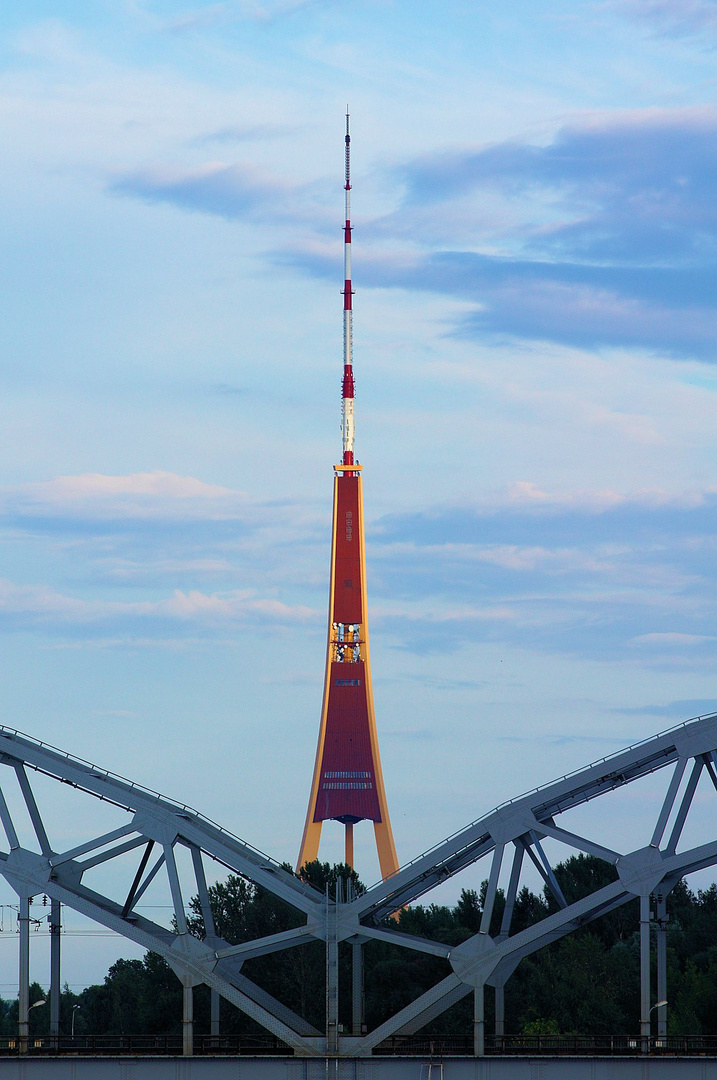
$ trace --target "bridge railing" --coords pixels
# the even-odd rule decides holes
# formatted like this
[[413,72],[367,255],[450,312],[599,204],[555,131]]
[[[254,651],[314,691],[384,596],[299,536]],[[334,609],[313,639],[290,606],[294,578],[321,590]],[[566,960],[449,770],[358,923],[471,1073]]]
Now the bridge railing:
[[[485,1052],[487,1056],[564,1056],[627,1057],[647,1054],[657,1056],[698,1056],[717,1057],[717,1035],[674,1036],[606,1035],[535,1035],[485,1036]],[[451,1035],[428,1036],[397,1036],[385,1041],[373,1052],[378,1055],[417,1056],[438,1058],[473,1056],[473,1035]]]
[[[40,1056],[181,1056],[183,1051],[182,1034],[145,1035],[113,1034],[115,1035],[31,1036],[24,1041],[16,1036],[0,1036],[0,1057],[27,1055]],[[292,1056],[292,1050],[279,1040],[270,1035],[219,1035],[194,1035],[194,1054],[200,1056]]]
[[[600,1057],[663,1056],[686,1057],[717,1057],[717,1035],[673,1036],[607,1035],[535,1035],[485,1036],[485,1051],[488,1056]],[[182,1034],[148,1035],[29,1036],[24,1047],[18,1036],[0,1036],[0,1058],[25,1054],[33,1056],[180,1056],[182,1052]],[[399,1056],[438,1059],[449,1057],[471,1057],[473,1053],[473,1035],[439,1034],[391,1037],[374,1050],[374,1054],[381,1056]],[[194,1035],[194,1053],[198,1056],[292,1056],[292,1050],[272,1035]]]

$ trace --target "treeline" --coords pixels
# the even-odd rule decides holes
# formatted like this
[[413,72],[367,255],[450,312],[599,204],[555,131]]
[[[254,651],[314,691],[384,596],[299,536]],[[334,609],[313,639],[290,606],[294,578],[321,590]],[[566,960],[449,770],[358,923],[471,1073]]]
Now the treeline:
[[[635,1034],[639,1029],[639,909],[635,900],[522,961],[506,987],[506,1033]],[[181,990],[179,981],[161,956],[150,952],[141,960],[117,960],[101,985],[90,986],[76,996],[65,986],[61,1004],[62,1033],[69,1034],[74,1009],[76,1034],[172,1034],[181,1032]],[[669,896],[668,964],[669,1034],[715,1034],[717,1011],[717,885],[694,893],[681,881]],[[366,1024],[371,1029],[451,973],[447,960],[372,940],[364,946]],[[318,941],[244,962],[241,972],[323,1031],[324,1024],[324,945]],[[270,893],[234,875],[209,889],[217,933],[233,945],[303,924],[303,916]],[[486,888],[485,882],[479,892],[464,890],[455,906],[417,905],[403,911],[390,928],[455,945],[478,932]],[[569,904],[615,879],[615,868],[593,857],[580,855],[556,866],[555,875]],[[524,886],[515,903],[512,934],[558,910],[552,895],[534,893]],[[472,1029],[472,1000],[470,995],[424,1029],[431,1033],[469,1034]],[[351,878],[357,894],[365,890],[350,868],[315,862],[302,875],[323,892],[328,883],[332,895],[337,877]],[[350,946],[340,944],[340,1020],[350,1031],[351,1013]],[[258,1034],[264,1029],[222,1000],[221,1025],[223,1033]],[[195,1031],[209,1032],[209,990],[204,986],[195,988]],[[1,1003],[0,1034],[16,1033],[17,1001]],[[48,1031],[49,1006],[30,1011],[31,1035]],[[197,898],[191,902],[190,930],[199,937],[205,933]],[[506,897],[498,892],[490,933],[497,934]],[[492,1022],[493,996],[489,987],[486,996],[488,1031]],[[31,1002],[45,996],[40,986],[32,984]]]

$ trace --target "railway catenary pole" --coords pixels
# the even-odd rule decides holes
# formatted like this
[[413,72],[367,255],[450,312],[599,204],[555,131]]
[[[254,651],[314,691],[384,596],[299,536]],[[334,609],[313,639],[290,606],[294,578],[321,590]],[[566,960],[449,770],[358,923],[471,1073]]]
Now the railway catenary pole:
[[640,1028],[644,1043],[644,1052],[648,1051],[651,1026],[650,1015],[651,1011],[650,944],[650,895],[643,893],[640,897],[640,1008]]
[[28,1052],[29,1026],[29,960],[30,896],[22,892],[19,896],[18,926],[19,942],[19,982],[18,1005],[18,1022],[19,1052],[23,1054]]
[[[667,1002],[667,936],[669,917],[666,908],[666,899],[663,892],[658,892],[656,896],[656,958],[657,994],[658,1002]],[[667,1036],[667,1004],[661,1004],[656,1008],[657,1016],[657,1031],[658,1037],[663,1038]]]
[[61,905],[59,901],[51,898],[50,905],[49,927],[50,931],[50,1035],[56,1038],[60,1035],[61,976]]

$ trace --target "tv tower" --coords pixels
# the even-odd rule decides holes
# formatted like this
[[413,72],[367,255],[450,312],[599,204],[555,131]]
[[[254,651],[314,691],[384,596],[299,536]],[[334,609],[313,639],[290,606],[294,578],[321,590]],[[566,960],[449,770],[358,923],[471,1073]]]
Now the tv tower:
[[335,465],[327,659],[318,745],[306,820],[297,867],[317,859],[323,821],[333,819],[345,825],[345,862],[353,868],[353,826],[363,819],[373,821],[381,874],[385,878],[397,871],[398,863],[388,811],[380,760],[371,681],[368,633],[364,527],[361,467],[354,459],[354,377],[353,373],[350,193],[350,148],[349,115],[347,108],[345,143],[345,199],[343,316],[342,463]]

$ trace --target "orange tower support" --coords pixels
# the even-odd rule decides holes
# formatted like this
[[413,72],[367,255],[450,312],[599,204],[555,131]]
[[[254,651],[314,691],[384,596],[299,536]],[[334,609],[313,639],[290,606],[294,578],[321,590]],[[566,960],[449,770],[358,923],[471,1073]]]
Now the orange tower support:
[[335,819],[345,825],[345,862],[353,867],[353,826],[361,820],[373,820],[380,868],[384,879],[397,871],[398,865],[381,768],[371,680],[368,633],[364,525],[361,466],[354,461],[354,389],[352,343],[352,316],[349,127],[346,117],[346,195],[344,299],[344,363],[342,401],[343,464],[335,465],[328,638],[325,680],[317,753],[305,826],[297,866],[317,859],[323,820]]

